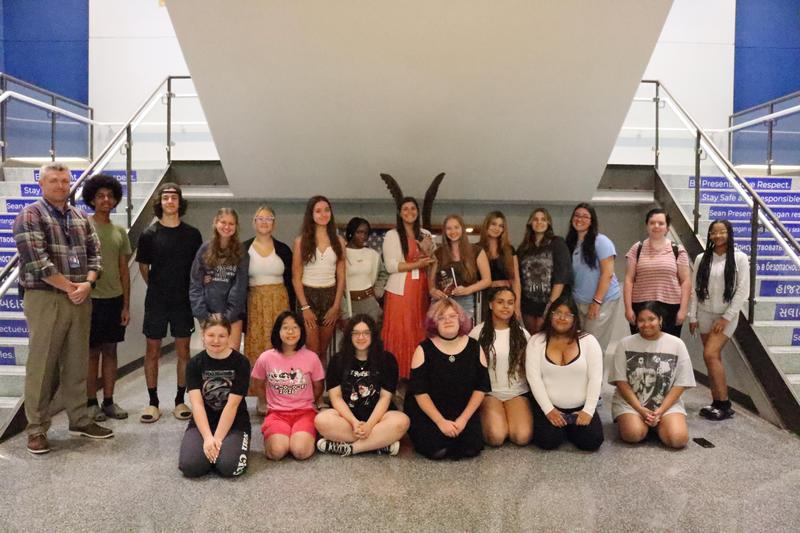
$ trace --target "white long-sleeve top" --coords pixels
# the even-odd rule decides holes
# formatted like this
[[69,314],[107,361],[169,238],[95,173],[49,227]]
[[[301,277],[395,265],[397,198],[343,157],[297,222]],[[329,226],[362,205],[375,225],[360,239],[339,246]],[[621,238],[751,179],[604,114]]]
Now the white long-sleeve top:
[[[387,232],[384,238],[382,248],[384,265],[386,269],[390,274],[385,287],[385,290],[397,295],[403,295],[404,291],[405,281],[407,272],[399,272],[399,263],[407,261],[403,254],[399,235],[396,229],[392,229]],[[410,271],[412,276],[419,276],[419,272],[416,268],[415,270]],[[422,229],[422,235],[429,235],[428,230]]]
[[708,288],[708,298],[700,303],[695,290],[697,286],[697,273],[704,254],[700,254],[695,258],[693,276],[693,289],[691,293],[688,315],[690,322],[696,321],[698,309],[711,313],[720,314],[726,319],[730,321],[734,319],[742,308],[749,295],[750,286],[749,273],[749,260],[746,254],[737,249],[733,252],[736,268],[735,282],[736,286],[733,296],[729,302],[723,300],[725,285],[724,275],[726,260],[726,254],[720,255],[712,252],[712,261],[709,275]]
[[591,416],[594,415],[600,393],[602,381],[602,350],[596,338],[590,334],[585,334],[578,339],[579,353],[578,357],[565,366],[553,364],[546,356],[547,341],[544,333],[539,333],[529,340],[526,352],[526,370],[527,380],[534,397],[545,415],[555,408],[572,409],[583,406],[582,410]]

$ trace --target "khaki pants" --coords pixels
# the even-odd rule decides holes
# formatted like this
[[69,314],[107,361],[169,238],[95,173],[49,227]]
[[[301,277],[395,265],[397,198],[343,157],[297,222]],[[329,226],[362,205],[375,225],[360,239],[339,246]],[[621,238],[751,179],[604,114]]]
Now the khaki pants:
[[24,311],[29,331],[29,355],[27,359],[24,404],[28,425],[26,430],[29,435],[48,432],[50,424],[50,404],[60,383],[61,396],[69,419],[69,427],[83,427],[91,422],[87,414],[86,403],[87,399],[86,386],[91,315],[92,304],[89,298],[80,305],[74,305],[63,292],[40,290],[27,290],[24,296]]
[[582,330],[592,334],[598,340],[604,356],[612,337],[616,319],[620,310],[622,297],[618,299],[607,302],[600,306],[600,311],[596,319],[592,320],[588,320],[588,314],[589,304],[578,304]]

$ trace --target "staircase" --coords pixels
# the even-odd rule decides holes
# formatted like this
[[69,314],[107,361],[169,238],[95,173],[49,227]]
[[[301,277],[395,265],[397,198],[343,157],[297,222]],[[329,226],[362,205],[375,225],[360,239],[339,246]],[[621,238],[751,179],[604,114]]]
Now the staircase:
[[[762,227],[758,234],[757,269],[755,293],[756,299],[753,327],[775,363],[789,382],[796,397],[800,398],[800,270],[770,233]],[[750,209],[724,176],[704,176],[700,180],[700,219],[698,236],[704,243],[710,221],[717,219],[729,219],[733,225],[736,247],[751,255],[751,242]],[[747,175],[745,179],[777,216],[795,238],[800,238],[800,177]],[[678,173],[673,169],[663,169],[660,174],[689,220],[694,208],[695,188],[695,173]]]
[[[0,437],[4,433],[22,404],[24,391],[25,367],[28,355],[28,332],[23,310],[23,305],[15,286],[0,298]],[[0,267],[4,266],[17,253],[12,233],[12,222],[20,210],[40,197],[40,192],[37,182],[39,169],[31,167],[7,167],[3,168],[5,181],[0,182],[0,253]],[[133,212],[137,213],[149,199],[164,170],[157,169],[132,171],[132,192]],[[127,226],[127,215],[121,205],[111,217],[112,222],[123,227]],[[104,170],[123,182],[123,191],[125,191],[125,170]],[[85,169],[72,168],[72,180],[76,180]],[[80,200],[75,204],[88,212],[92,211]]]

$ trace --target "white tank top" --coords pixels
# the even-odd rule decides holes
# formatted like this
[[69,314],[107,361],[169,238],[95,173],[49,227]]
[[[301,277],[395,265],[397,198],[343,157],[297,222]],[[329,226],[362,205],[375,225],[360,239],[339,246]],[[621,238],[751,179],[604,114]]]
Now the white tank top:
[[283,277],[285,266],[281,259],[274,250],[270,255],[263,257],[251,246],[248,252],[249,256],[249,286],[255,286],[279,284],[283,284]]
[[310,287],[319,288],[330,287],[336,285],[336,269],[337,257],[332,247],[328,247],[323,253],[317,248],[313,259],[303,265],[302,285]]

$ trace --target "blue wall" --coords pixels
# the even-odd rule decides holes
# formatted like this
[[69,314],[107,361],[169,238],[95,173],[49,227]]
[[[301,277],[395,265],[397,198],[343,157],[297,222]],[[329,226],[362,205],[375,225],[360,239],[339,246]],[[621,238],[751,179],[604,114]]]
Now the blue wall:
[[739,111],[792,92],[800,90],[800,0],[736,0],[735,64],[734,71],[734,111]]
[[88,64],[89,10],[88,0],[0,0],[2,33],[0,37],[2,56],[0,67],[6,73],[84,103],[88,103]]

